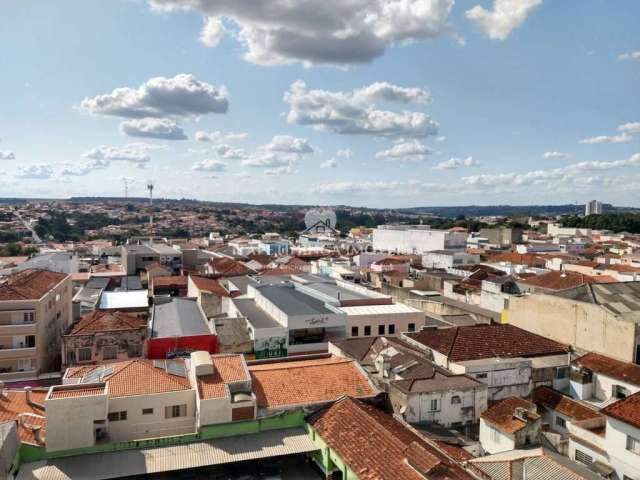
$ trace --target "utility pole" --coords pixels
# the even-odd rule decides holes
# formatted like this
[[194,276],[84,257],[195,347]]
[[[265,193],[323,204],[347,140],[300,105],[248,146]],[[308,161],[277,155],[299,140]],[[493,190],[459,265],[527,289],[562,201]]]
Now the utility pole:
[[150,232],[152,236],[153,234],[153,193],[154,185],[152,181],[147,182],[147,188],[149,192],[149,222]]

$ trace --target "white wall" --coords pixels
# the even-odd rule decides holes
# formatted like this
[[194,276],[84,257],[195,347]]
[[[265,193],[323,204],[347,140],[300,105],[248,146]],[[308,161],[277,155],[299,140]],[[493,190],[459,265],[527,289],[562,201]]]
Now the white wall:
[[[407,394],[407,406],[405,417],[408,423],[433,422],[448,427],[457,422],[464,424],[469,423],[474,423],[478,420],[481,413],[487,409],[487,391],[485,387],[476,389],[440,391]],[[431,411],[431,403],[434,399],[438,401],[438,410]],[[460,397],[460,403],[451,403],[454,396]]]
[[466,247],[466,233],[456,233],[440,230],[418,229],[403,229],[399,230],[391,229],[377,228],[373,230],[373,250],[380,251],[408,254],[419,254],[430,251],[460,248]]
[[633,479],[640,478],[640,455],[627,450],[627,436],[629,435],[640,441],[640,429],[632,427],[632,426],[609,417],[607,417],[605,442],[606,450],[609,456],[611,465],[616,471],[619,478],[622,479],[624,475]]
[[[480,429],[479,440],[484,451],[488,454],[493,454],[513,450],[515,447],[515,439],[513,436],[509,436],[495,429],[490,425],[486,423],[484,419],[480,419]],[[493,432],[498,436],[494,439],[492,432]]]

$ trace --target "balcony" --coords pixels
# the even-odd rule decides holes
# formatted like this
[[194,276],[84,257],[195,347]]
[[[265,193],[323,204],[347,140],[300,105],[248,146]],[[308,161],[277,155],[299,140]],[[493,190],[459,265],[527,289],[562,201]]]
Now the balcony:
[[0,360],[16,359],[29,358],[36,358],[36,347],[24,347],[22,348],[0,348]]
[[0,337],[6,336],[19,335],[35,335],[37,327],[35,321],[30,323],[0,323]]
[[580,421],[575,421],[568,423],[568,429],[571,439],[579,443],[585,443],[592,448],[604,452],[606,451],[605,440],[605,422],[604,417]]

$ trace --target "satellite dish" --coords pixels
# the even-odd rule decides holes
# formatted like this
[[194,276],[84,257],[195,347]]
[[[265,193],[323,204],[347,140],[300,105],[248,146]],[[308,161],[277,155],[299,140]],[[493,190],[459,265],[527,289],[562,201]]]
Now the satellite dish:
[[337,221],[335,212],[330,209],[310,209],[305,215],[305,224],[307,228],[307,231],[312,231],[318,233],[330,232],[335,230]]

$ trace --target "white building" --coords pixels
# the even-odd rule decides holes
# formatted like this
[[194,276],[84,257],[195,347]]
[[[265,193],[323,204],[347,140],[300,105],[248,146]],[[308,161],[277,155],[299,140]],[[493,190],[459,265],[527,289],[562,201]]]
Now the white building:
[[640,365],[625,362],[592,352],[579,358],[572,363],[571,369],[570,392],[573,397],[593,404],[600,405],[607,403],[612,399],[621,399],[640,391]]
[[432,251],[462,249],[466,248],[467,234],[464,232],[452,232],[445,230],[435,230],[426,225],[382,225],[373,230],[373,251],[380,251],[404,254],[421,254]]
[[591,200],[585,204],[585,216],[592,215],[602,214],[603,209],[602,208],[602,203],[596,200]]
[[481,414],[479,437],[483,452],[487,454],[494,454],[539,444],[539,440],[541,425],[541,418],[537,411],[535,404],[518,397],[508,397],[493,405]]
[[605,449],[609,457],[609,463],[616,473],[618,478],[623,480],[640,478],[640,393],[635,394],[610,405],[600,411],[606,418]]
[[480,263],[480,256],[476,254],[470,254],[463,251],[447,250],[436,250],[431,252],[425,253],[422,257],[422,264],[425,268],[446,269],[458,268],[459,266],[474,265]]

